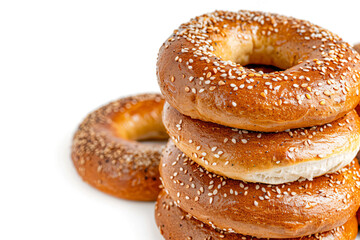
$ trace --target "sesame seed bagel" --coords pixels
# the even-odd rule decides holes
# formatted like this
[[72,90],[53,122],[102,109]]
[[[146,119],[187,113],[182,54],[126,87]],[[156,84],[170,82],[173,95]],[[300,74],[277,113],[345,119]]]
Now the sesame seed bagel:
[[204,223],[228,232],[233,232],[260,238],[294,238],[329,231],[344,224],[354,216],[360,205],[360,180],[359,165],[356,160],[338,172],[318,177],[311,181],[307,180],[278,185],[270,185],[250,183],[225,178],[209,172],[194,162],[178,149],[170,140],[160,161],[160,173],[163,185],[167,192],[180,208],[189,213]]
[[193,119],[182,114],[165,102],[163,113],[163,121],[165,128],[177,147],[189,157],[207,170],[216,174],[230,178],[251,182],[258,182],[268,184],[280,184],[295,181],[299,179],[309,179],[339,170],[350,163],[355,157],[360,147],[360,118],[354,109],[343,117],[329,124],[315,127],[289,130],[285,132],[271,133],[262,133],[236,129],[208,122]]
[[163,144],[153,142],[146,144],[138,141],[143,140],[158,140],[167,139],[168,137],[161,121],[161,114],[164,102],[162,96],[158,94],[144,94],[131,97],[123,98],[108,104],[89,114],[80,125],[73,138],[72,151],[71,157],[76,168],[83,180],[101,191],[120,198],[132,200],[152,201],[156,200],[159,190],[160,183],[158,167],[162,150],[163,150]]
[[[357,105],[360,99],[359,92],[359,83],[360,57],[348,43],[329,31],[306,21],[269,13],[246,11],[233,12],[216,11],[195,18],[183,24],[168,38],[159,51],[157,66],[158,81],[165,100],[182,113],[190,117],[223,125],[247,130],[267,132],[283,131],[287,129],[316,126],[331,122],[343,116]],[[262,64],[274,66],[284,70],[261,74],[244,67],[249,64]]]
[[[159,193],[159,197],[156,203],[155,212],[155,217],[157,225],[161,233],[166,240],[183,240],[187,239],[196,240],[224,240],[222,239],[231,240],[257,240],[257,238],[234,233],[230,233],[217,229],[212,228],[212,227],[201,222],[189,214],[181,210],[171,198],[163,191]],[[338,227],[329,231],[299,238],[292,239],[294,240],[298,239],[305,240],[350,240],[355,239],[358,231],[358,224],[356,218],[352,217],[350,220],[340,227]]]

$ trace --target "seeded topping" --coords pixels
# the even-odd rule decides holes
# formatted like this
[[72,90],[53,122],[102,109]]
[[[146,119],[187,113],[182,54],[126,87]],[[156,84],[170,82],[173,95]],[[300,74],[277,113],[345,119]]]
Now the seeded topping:
[[[193,240],[197,239],[206,240],[219,240],[223,239],[234,240],[257,240],[257,238],[234,233],[230,233],[217,228],[214,226],[205,224],[198,220],[193,216],[181,210],[177,205],[170,197],[169,195],[164,192],[161,193],[155,206],[155,213],[156,221],[161,233],[164,235],[165,239],[172,239],[175,235],[178,239]],[[349,230],[349,225],[355,225],[349,222],[344,225],[333,229],[327,232],[319,233],[309,236],[303,238],[309,240],[316,239],[325,239],[329,236],[341,236],[349,233],[344,230]],[[355,219],[351,220],[355,222]]]
[[[163,119],[164,125],[174,143],[186,154],[193,160],[207,169],[216,173],[224,173],[223,175],[232,178],[253,181],[247,177],[253,177],[255,172],[260,172],[279,167],[286,167],[291,166],[309,161],[317,161],[347,153],[350,155],[345,159],[339,158],[345,164],[338,162],[333,166],[327,165],[329,171],[334,171],[349,163],[354,158],[356,153],[360,146],[360,119],[355,111],[352,111],[343,117],[329,124],[305,128],[293,129],[275,133],[261,133],[234,128],[227,127],[213,123],[206,122],[188,117],[182,114],[166,103],[163,112]],[[308,175],[312,178],[319,175]],[[327,173],[323,171],[320,175]],[[202,133],[199,135],[194,133]]]
[[[76,160],[80,161],[80,165],[84,165],[86,161],[90,160],[92,155],[98,158],[103,162],[115,169],[121,176],[121,171],[124,169],[135,169],[140,167],[143,168],[151,166],[157,166],[159,162],[160,157],[163,147],[158,146],[158,147],[144,145],[136,142],[131,141],[131,145],[127,140],[121,139],[114,134],[111,129],[112,117],[116,114],[126,113],[127,110],[132,108],[136,104],[146,101],[153,101],[158,102],[163,101],[162,97],[157,94],[145,94],[126,98],[113,102],[89,114],[81,124],[74,136],[72,148],[72,151]],[[104,168],[101,162],[94,162],[94,164],[98,164],[98,171],[101,172]],[[81,167],[80,171],[85,171]]]
[[[311,82],[311,74],[316,73],[325,77],[321,79],[330,79],[327,83],[330,87],[319,94],[330,97],[332,91],[338,91],[346,95],[348,91],[345,82],[340,80],[348,76],[348,72],[338,75],[339,69],[347,68],[350,73],[352,70],[352,66],[360,60],[357,54],[355,58],[348,57],[351,51],[350,45],[343,42],[339,37],[324,29],[305,21],[274,14],[266,14],[259,12],[240,11],[238,12],[227,12],[217,11],[196,18],[185,24],[183,24],[169,40],[169,44],[180,39],[185,39],[189,42],[188,47],[182,47],[181,52],[186,54],[180,55],[189,69],[196,61],[209,62],[214,70],[210,71],[204,69],[203,76],[205,77],[196,78],[198,86],[202,86],[207,81],[208,88],[216,85],[225,87],[230,86],[234,92],[240,89],[244,89],[251,90],[255,87],[260,88],[259,84],[263,84],[264,91],[260,93],[262,97],[266,98],[268,94],[274,93],[281,88],[282,82],[286,81],[297,82],[292,84],[292,91],[297,92],[296,89],[303,88],[305,91],[304,95],[298,94],[288,95],[294,98],[300,104],[306,99],[311,99],[313,93],[308,87]],[[280,35],[279,30],[284,30],[287,25],[291,25],[294,30],[293,38],[314,41],[316,45],[311,46],[312,55],[319,55],[320,59],[316,58],[309,60],[298,60],[300,72],[294,72],[290,71],[269,73],[254,73],[253,71],[231,61],[222,60],[220,56],[213,55],[216,49],[217,41],[213,39],[212,35],[223,35],[242,24],[260,26],[257,34],[271,38]],[[349,76],[357,80],[359,77],[357,69],[353,76]],[[320,104],[324,105],[326,100],[320,100]],[[175,62],[179,62],[180,57],[176,56]],[[236,108],[236,102],[232,101],[231,104]],[[174,76],[170,76],[170,80],[174,82]],[[195,76],[190,76],[191,79],[195,79]],[[282,102],[283,105],[289,102]],[[263,28],[267,28],[266,32]]]
[[[269,13],[246,11],[232,12],[217,11],[194,18],[187,23],[181,25],[167,41],[165,45],[170,47],[164,50],[160,55],[172,55],[175,66],[170,69],[169,64],[162,66],[160,60],[158,66],[161,72],[160,81],[172,81],[174,73],[178,71],[190,80],[188,85],[179,92],[189,100],[196,104],[194,95],[199,95],[202,100],[210,101],[209,108],[220,109],[236,116],[241,115],[250,115],[257,120],[259,108],[264,116],[276,121],[282,122],[301,118],[306,114],[308,109],[324,112],[323,116],[334,115],[334,105],[338,109],[350,98],[357,98],[360,75],[359,55],[350,46],[339,37],[325,29],[306,21]],[[288,59],[286,63],[278,63],[284,65],[285,70],[266,73],[261,71],[257,72],[238,63],[236,57],[228,59],[227,44],[235,44],[239,48],[249,42],[261,39],[270,39],[270,42],[279,42],[286,38],[283,44],[274,44],[267,47],[274,50],[267,55],[281,54],[274,61],[288,55],[294,55],[294,59]],[[172,94],[164,87],[163,92],[168,101],[172,104],[167,94]],[[237,51],[235,45],[230,48],[232,53]],[[220,123],[218,119],[206,119]],[[294,105],[300,111],[294,111]],[[252,113],[252,107],[258,110]],[[298,46],[295,50],[288,50]],[[283,57],[280,52],[285,52]],[[216,100],[221,99],[221,103]]]
[[[274,206],[282,206],[287,211],[280,213],[286,215],[288,219],[292,219],[296,222],[299,216],[296,212],[301,211],[301,216],[306,215],[306,211],[317,212],[320,216],[323,211],[319,209],[330,209],[326,214],[330,214],[336,217],[339,212],[329,206],[336,204],[339,208],[343,205],[346,209],[351,203],[349,201],[359,201],[356,191],[360,188],[360,176],[358,165],[354,160],[351,164],[337,172],[319,177],[312,181],[306,180],[301,180],[290,183],[276,185],[251,183],[226,178],[207,171],[199,165],[175,148],[173,144],[169,143],[162,159],[163,166],[160,170],[164,186],[173,199],[176,205],[187,211],[206,223],[218,227],[225,231],[232,232],[232,228],[224,228],[222,218],[230,219],[226,216],[230,214],[235,222],[223,221],[233,227],[236,221],[245,222],[250,218],[255,217],[256,219],[248,220],[261,225],[267,218],[271,219],[280,212],[273,210]],[[206,212],[211,222],[196,215],[200,212]],[[234,216],[233,211],[239,213],[238,217]],[[263,212],[261,217],[255,212]],[[304,219],[298,222],[305,224]],[[318,202],[322,202],[321,206],[317,204]],[[248,218],[243,218],[245,214]]]

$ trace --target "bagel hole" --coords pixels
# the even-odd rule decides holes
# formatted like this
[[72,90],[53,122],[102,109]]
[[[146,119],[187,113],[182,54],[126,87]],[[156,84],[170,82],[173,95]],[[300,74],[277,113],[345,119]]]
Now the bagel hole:
[[238,29],[226,32],[226,38],[220,35],[212,36],[214,52],[215,55],[221,58],[221,60],[233,62],[242,66],[253,65],[262,65],[275,67],[279,71],[283,71],[294,66],[298,63],[300,56],[290,49],[287,45],[287,41],[283,39],[281,40],[258,36],[255,36],[250,33],[244,33]]
[[142,142],[140,143],[149,144],[162,145],[166,143],[169,137],[162,122],[162,117],[161,115],[163,107],[163,101],[159,102],[149,101],[145,101],[133,105],[128,109],[115,115],[112,119],[112,125],[115,132],[118,137],[128,140]]
[[269,73],[279,71],[283,71],[283,69],[281,69],[275,66],[270,65],[256,64],[247,64],[249,65],[245,65],[244,67],[254,71],[254,72],[263,73]]

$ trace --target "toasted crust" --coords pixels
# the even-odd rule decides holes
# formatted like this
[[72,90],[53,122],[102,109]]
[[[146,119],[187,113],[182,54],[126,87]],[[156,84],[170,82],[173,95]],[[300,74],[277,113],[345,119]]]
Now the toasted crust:
[[[179,27],[166,41],[160,49],[157,65],[158,82],[165,99],[180,112],[190,117],[223,125],[248,130],[267,132],[282,131],[289,129],[322,125],[336,120],[355,108],[359,101],[359,82],[360,57],[348,43],[329,31],[306,21],[269,13],[246,11],[233,12],[215,11],[195,18]],[[243,66],[250,63],[273,65],[286,70],[263,74],[257,73]]]
[[360,203],[360,181],[359,166],[356,160],[350,165],[335,173],[318,177],[311,181],[300,181],[279,185],[271,185],[248,183],[237,180],[233,180],[218,176],[205,170],[187,157],[170,141],[163,154],[160,166],[160,173],[164,187],[176,204],[181,208],[203,222],[223,230],[263,238],[294,238],[330,230],[342,225],[355,215]]
[[[257,238],[238,234],[225,232],[221,230],[213,228],[197,220],[194,217],[180,209],[165,191],[161,191],[159,195],[155,209],[155,218],[158,227],[165,240],[185,240],[183,239],[200,240],[208,239],[215,240],[257,240]],[[358,224],[356,218],[352,217],[348,222],[341,226],[329,231],[299,238],[291,239],[294,240],[317,240],[321,239],[332,240],[350,240],[355,239],[358,231]]]
[[80,125],[73,138],[72,151],[72,160],[80,176],[91,185],[104,192],[117,197],[131,200],[154,201],[158,195],[160,182],[159,177],[158,165],[163,147],[161,144],[144,144],[136,140],[153,139],[160,139],[167,138],[166,133],[161,121],[161,114],[164,102],[163,98],[158,94],[144,94],[118,100],[100,108],[87,116]]
[[213,123],[193,119],[182,114],[165,102],[163,114],[163,122],[168,133],[178,148],[193,160],[209,171],[229,178],[253,182],[260,182],[268,184],[278,184],[295,181],[302,178],[309,179],[328,173],[334,172],[349,164],[355,158],[360,146],[360,118],[354,110],[343,117],[329,124],[310,128],[292,130],[287,132],[267,133],[251,132],[227,127]]

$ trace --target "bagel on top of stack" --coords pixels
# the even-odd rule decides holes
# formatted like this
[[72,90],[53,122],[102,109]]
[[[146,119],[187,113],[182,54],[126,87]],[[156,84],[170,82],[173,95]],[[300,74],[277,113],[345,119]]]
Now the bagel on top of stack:
[[[359,117],[353,109],[359,102],[360,56],[341,38],[325,29],[305,21],[270,13],[247,11],[230,12],[216,11],[195,18],[180,26],[160,49],[157,66],[158,81],[166,102],[163,113],[164,125],[171,139],[161,159],[160,170],[164,191],[158,198],[156,213],[157,223],[165,239],[201,239],[205,237],[217,239],[270,238],[300,238],[306,236],[310,238],[326,237],[330,239],[354,239],[357,232],[355,214],[360,205],[360,178],[359,165],[354,159],[360,147]],[[253,64],[274,66],[274,71],[254,69]],[[174,228],[185,226],[185,232]],[[171,220],[177,218],[184,221],[178,222]]]

